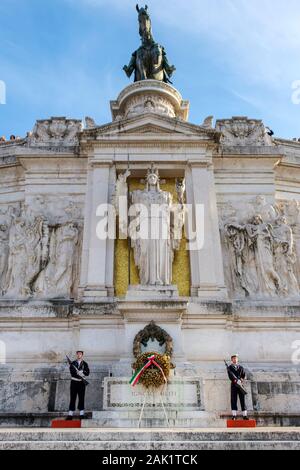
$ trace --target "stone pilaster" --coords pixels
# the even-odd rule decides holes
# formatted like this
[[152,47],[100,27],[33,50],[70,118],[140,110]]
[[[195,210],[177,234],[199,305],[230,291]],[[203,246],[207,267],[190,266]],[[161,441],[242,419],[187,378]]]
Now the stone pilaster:
[[81,288],[80,290],[83,300],[95,300],[113,295],[113,240],[107,239],[100,239],[97,235],[97,225],[101,219],[97,213],[99,206],[110,202],[111,190],[111,178],[113,178],[112,161],[108,160],[101,160],[93,159],[90,163],[87,185],[85,212],[85,217],[83,247],[81,279]]
[[193,230],[196,230],[196,215],[201,218],[201,211],[203,211],[203,228],[201,223],[201,229],[203,229],[203,244],[199,245],[199,249],[195,249],[194,242],[191,243],[190,257],[191,263],[191,290],[192,296],[207,298],[225,299],[227,295],[224,279],[223,265],[218,220],[216,196],[215,189],[213,168],[210,159],[204,159],[198,160],[194,159],[189,162],[189,166],[186,171],[187,191],[187,202],[191,205],[193,212]]

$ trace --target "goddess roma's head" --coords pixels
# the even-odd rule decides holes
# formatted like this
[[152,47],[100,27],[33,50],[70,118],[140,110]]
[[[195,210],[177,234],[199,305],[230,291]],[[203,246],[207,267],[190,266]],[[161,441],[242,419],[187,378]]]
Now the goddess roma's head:
[[149,168],[147,173],[147,177],[146,179],[149,186],[158,186],[159,182],[159,177],[158,170],[154,168],[154,166],[152,163],[151,169]]
[[159,178],[157,174],[152,172],[150,173],[149,173],[147,177],[147,182],[148,180],[149,185],[154,186],[156,186],[158,184]]

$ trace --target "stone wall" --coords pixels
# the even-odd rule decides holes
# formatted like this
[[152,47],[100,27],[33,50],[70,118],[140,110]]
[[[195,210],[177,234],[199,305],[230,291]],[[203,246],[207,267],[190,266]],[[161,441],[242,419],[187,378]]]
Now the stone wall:
[[[50,412],[66,410],[68,403],[69,376],[64,356],[83,348],[92,370],[87,396],[87,409],[102,410],[102,379],[112,374],[131,376],[132,338],[152,319],[173,336],[177,376],[197,377],[201,379],[204,409],[212,415],[229,409],[228,381],[222,361],[237,350],[251,375],[248,383],[250,408],[262,412],[299,413],[299,362],[291,360],[300,342],[300,143],[271,138],[262,121],[241,117],[217,121],[215,128],[209,118],[201,126],[187,123],[188,102],[182,101],[178,92],[167,85],[156,90],[159,95],[168,89],[175,112],[161,112],[162,100],[150,109],[144,95],[138,103],[131,94],[136,88],[140,94],[142,85],[135,86],[112,103],[113,122],[102,126],[91,123],[84,129],[78,119],[54,118],[38,121],[26,138],[15,142],[0,143],[0,347],[0,412]],[[187,204],[204,204],[205,242],[201,250],[191,251],[182,265],[176,266],[176,277],[184,287],[174,305],[159,299],[130,301],[125,297],[128,280],[116,276],[116,264],[125,258],[116,258],[114,240],[99,240],[96,235],[97,218],[96,211],[99,204],[112,202],[117,176],[130,166],[132,181],[141,181],[153,160],[162,179],[169,183],[185,176]],[[121,271],[123,278],[128,267],[125,262]]]

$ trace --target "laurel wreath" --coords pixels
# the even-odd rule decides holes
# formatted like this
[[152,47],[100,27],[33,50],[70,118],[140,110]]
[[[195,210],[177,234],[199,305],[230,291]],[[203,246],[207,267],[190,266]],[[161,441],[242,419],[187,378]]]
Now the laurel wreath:
[[171,357],[167,354],[160,354],[156,352],[144,352],[137,357],[136,361],[132,364],[132,368],[136,371],[140,371],[147,364],[149,360],[149,356],[155,356],[155,362],[160,366],[161,370],[156,366],[152,365],[143,372],[140,377],[138,383],[142,385],[147,389],[152,388],[156,389],[160,387],[165,384],[168,379],[170,375],[170,370],[174,368],[174,366],[171,362]]

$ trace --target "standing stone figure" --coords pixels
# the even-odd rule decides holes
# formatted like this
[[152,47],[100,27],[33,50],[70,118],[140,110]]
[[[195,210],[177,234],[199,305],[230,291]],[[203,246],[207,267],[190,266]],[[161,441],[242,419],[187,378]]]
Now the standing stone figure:
[[0,295],[2,295],[5,290],[6,282],[6,277],[8,265],[9,247],[9,229],[7,225],[5,224],[1,224],[0,227]]
[[148,12],[148,7],[141,8],[137,5],[136,7],[138,12],[139,28],[139,33],[141,38],[142,44],[140,48],[132,54],[131,60],[128,66],[124,66],[124,70],[128,77],[130,77],[134,71],[134,81],[137,81],[151,79],[159,80],[167,83],[171,83],[169,80],[175,70],[175,67],[169,64],[164,48],[154,41],[152,34],[151,19]]
[[275,268],[281,280],[282,292],[286,294],[295,295],[299,294],[299,289],[297,280],[294,273],[293,268],[295,261],[295,256],[293,250],[294,246],[293,235],[292,231],[287,222],[285,217],[281,216],[276,219],[272,228],[275,261],[274,262]]
[[23,296],[26,294],[24,290],[26,275],[27,260],[26,245],[26,234],[25,221],[21,218],[18,217],[13,220],[9,232],[9,256],[8,260],[7,283],[6,296]]
[[263,223],[262,217],[260,215],[256,215],[252,220],[250,224],[246,225],[246,231],[248,236],[254,243],[256,265],[257,273],[258,271],[259,286],[261,293],[271,295],[279,291],[281,286],[280,279],[274,268],[273,257],[273,253],[272,236],[270,231],[271,225]]
[[78,230],[73,223],[68,223],[63,225],[58,229],[56,234],[57,240],[57,261],[55,277],[56,289],[58,296],[68,297],[73,283],[73,270],[76,247],[78,240]]
[[286,209],[286,216],[287,216],[293,233],[294,249],[295,259],[294,272],[300,288],[300,205],[299,201],[294,200],[287,204]]
[[230,242],[230,260],[234,260],[234,269],[233,284],[236,290],[240,285],[247,296],[256,294],[258,290],[258,284],[255,257],[252,241],[249,240],[246,234],[244,226],[239,225],[237,221],[224,226],[225,232]]
[[131,204],[130,211],[131,221],[129,229],[129,233],[131,240],[131,244],[134,250],[134,256],[135,262],[139,269],[140,279],[140,284],[147,286],[169,286],[172,282],[172,266],[174,255],[174,250],[178,249],[181,237],[184,220],[183,216],[184,206],[174,204],[171,193],[160,190],[158,171],[152,168],[148,172],[146,180],[146,188],[143,190],[136,190],[131,193]]
[[27,297],[31,295],[33,284],[39,273],[42,269],[42,264],[43,254],[45,251],[44,244],[48,245],[43,233],[44,225],[44,221],[42,217],[36,217],[32,220],[28,220],[25,212],[19,217],[15,217],[11,225],[9,236],[9,252],[6,296],[9,297],[13,296],[18,297]]
[[35,292],[41,296],[46,297],[69,298],[73,282],[73,270],[76,250],[76,246],[78,239],[78,228],[72,223],[67,223],[52,229],[50,238],[49,255],[49,261],[44,271],[42,271],[35,285]]
[[43,269],[45,260],[47,259],[48,237],[47,230],[44,229],[47,225],[41,216],[36,217],[34,223],[29,225],[26,230],[27,238],[26,244],[27,258],[27,264],[26,281],[28,293],[31,294],[33,284],[41,270]]
[[128,169],[127,171],[118,175],[117,180],[115,185],[115,189],[114,193],[112,197],[112,202],[115,208],[116,214],[119,218],[118,220],[119,224],[119,239],[127,239],[128,233],[128,189],[127,180],[131,173]]
[[265,196],[261,195],[260,195],[256,197],[254,207],[255,212],[254,215],[258,213],[261,217],[264,223],[273,223],[277,216],[277,213],[273,205],[267,202]]

